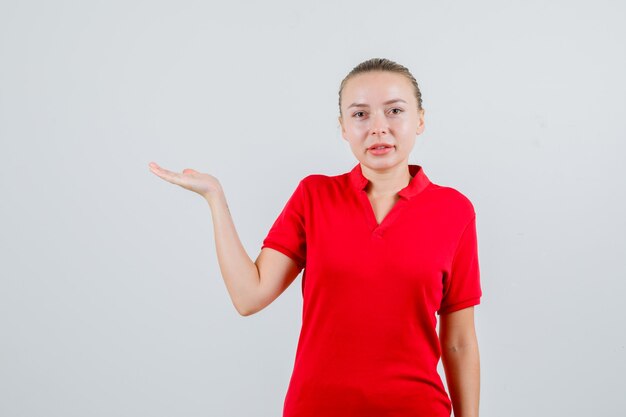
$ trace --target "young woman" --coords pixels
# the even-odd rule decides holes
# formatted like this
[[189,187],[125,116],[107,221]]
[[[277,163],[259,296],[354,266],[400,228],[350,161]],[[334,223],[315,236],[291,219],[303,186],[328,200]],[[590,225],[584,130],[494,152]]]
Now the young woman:
[[[188,168],[177,174],[150,163],[150,169],[159,177],[204,196],[211,208],[219,266],[234,306],[244,316],[258,312],[278,297],[302,270],[303,322],[292,375],[284,403],[283,417],[366,417],[370,416],[449,417],[453,408],[455,417],[476,417],[479,409],[479,353],[474,324],[474,306],[480,303],[481,291],[477,248],[476,215],[471,201],[456,189],[431,183],[422,166],[407,162],[416,138],[424,129],[424,111],[418,84],[406,68],[390,60],[375,58],[361,63],[346,76],[339,90],[339,120],[343,136],[359,162],[348,173],[332,176],[313,174],[302,179],[265,238],[258,258],[253,262],[240,243],[221,185],[215,177]],[[450,394],[446,393],[436,367],[441,357]]]

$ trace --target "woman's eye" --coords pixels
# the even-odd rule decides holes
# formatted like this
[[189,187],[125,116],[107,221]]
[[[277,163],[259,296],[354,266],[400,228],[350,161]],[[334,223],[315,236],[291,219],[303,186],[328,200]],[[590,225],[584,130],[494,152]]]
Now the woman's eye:
[[[353,113],[353,117],[361,118],[364,114],[363,110],[358,112]],[[394,114],[398,114],[402,112],[403,112],[403,110],[398,108],[394,108],[390,111]]]

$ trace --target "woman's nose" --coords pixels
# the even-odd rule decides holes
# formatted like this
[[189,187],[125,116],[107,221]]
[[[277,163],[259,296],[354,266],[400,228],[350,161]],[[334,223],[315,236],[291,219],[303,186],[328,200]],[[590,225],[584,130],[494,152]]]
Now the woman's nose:
[[387,120],[384,114],[376,113],[369,119],[371,120],[370,129],[371,134],[374,135],[378,134],[379,135],[388,133],[388,127]]

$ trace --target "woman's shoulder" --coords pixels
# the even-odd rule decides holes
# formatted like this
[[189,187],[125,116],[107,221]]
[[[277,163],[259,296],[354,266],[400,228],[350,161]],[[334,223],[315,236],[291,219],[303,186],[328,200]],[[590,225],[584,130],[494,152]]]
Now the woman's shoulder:
[[302,178],[300,182],[307,187],[317,187],[315,188],[334,186],[346,184],[349,179],[348,174],[350,173],[346,173],[334,175],[330,175],[317,173],[312,173],[314,174],[309,174]]
[[471,199],[468,195],[457,188],[449,185],[445,185],[434,183],[431,181],[428,187],[428,192],[430,192],[433,198],[435,198],[440,201],[441,205],[447,207],[456,212],[467,212],[470,216],[475,215],[475,208]]

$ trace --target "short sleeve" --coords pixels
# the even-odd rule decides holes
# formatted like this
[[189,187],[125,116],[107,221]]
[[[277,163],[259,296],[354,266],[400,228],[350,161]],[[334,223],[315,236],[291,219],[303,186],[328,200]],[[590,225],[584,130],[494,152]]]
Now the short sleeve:
[[480,275],[477,240],[476,225],[476,216],[475,213],[471,221],[466,225],[456,249],[453,259],[450,273],[444,277],[443,288],[443,296],[440,308],[437,312],[441,315],[479,304],[482,293],[480,281]]
[[277,250],[293,259],[300,268],[304,268],[306,261],[305,207],[305,193],[303,179],[298,185],[281,212],[271,227],[267,235],[262,244],[262,248],[267,247]]

